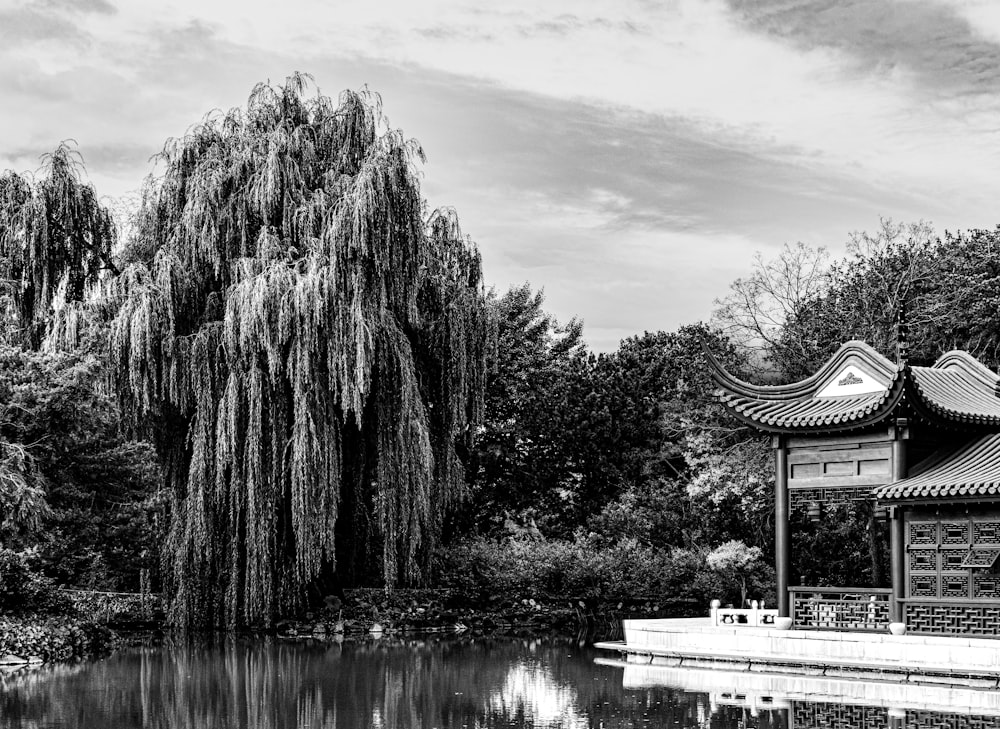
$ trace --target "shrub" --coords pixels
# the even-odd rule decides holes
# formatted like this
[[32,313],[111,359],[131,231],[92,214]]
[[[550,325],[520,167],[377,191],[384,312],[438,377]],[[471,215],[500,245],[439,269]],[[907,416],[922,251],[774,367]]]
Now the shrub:
[[32,552],[18,552],[8,549],[0,548],[0,612],[7,614],[24,614],[31,613],[54,614],[65,614],[73,611],[71,604],[65,596],[59,592],[52,581],[33,568],[30,559]]
[[0,655],[13,654],[23,658],[38,656],[47,661],[105,655],[113,646],[116,637],[109,629],[68,616],[51,616],[43,619],[19,617],[0,617]]
[[[759,547],[750,547],[741,541],[733,540],[721,544],[706,556],[706,563],[708,567],[723,576],[740,594],[739,606],[744,607],[755,576],[760,574],[765,567],[761,562],[762,552]],[[726,591],[733,593],[732,589]]]
[[519,598],[537,596],[553,599],[615,600],[654,597],[658,598],[695,600],[706,605],[724,589],[720,577],[706,566],[704,553],[680,548],[657,549],[632,539],[622,539],[612,544],[596,537],[579,536],[572,540],[550,540],[518,534],[503,539],[473,538],[452,545],[438,553],[437,584],[482,601],[489,601],[504,596]]

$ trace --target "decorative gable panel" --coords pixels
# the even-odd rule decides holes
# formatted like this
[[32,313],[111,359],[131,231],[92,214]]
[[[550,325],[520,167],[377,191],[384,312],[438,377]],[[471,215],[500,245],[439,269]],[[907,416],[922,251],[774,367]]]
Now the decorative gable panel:
[[829,397],[854,396],[888,391],[887,385],[874,376],[855,364],[848,364],[838,371],[817,393],[816,397]]

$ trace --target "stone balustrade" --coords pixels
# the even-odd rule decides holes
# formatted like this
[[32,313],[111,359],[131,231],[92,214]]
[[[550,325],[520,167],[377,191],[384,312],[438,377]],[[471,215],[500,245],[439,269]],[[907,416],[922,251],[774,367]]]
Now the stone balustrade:
[[765,609],[763,602],[751,601],[749,609],[744,609],[727,607],[723,609],[719,600],[712,600],[710,608],[710,615],[711,625],[716,626],[743,625],[751,627],[772,627],[778,614],[777,609]]

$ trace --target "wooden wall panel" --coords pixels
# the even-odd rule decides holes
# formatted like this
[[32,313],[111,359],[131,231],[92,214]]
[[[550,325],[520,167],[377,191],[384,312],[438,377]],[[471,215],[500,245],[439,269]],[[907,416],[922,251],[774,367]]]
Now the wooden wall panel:
[[846,437],[817,439],[798,443],[796,447],[789,447],[789,489],[877,486],[891,481],[891,443],[883,436],[878,440],[871,438]]

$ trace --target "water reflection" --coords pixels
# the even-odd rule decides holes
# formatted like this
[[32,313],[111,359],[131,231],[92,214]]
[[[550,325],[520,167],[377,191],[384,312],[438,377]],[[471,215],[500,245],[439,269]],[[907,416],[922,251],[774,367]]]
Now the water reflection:
[[670,666],[659,663],[633,663],[599,656],[597,663],[621,668],[624,689],[636,691],[669,686],[689,693],[708,696],[710,712],[715,716],[730,715],[733,708],[740,708],[754,718],[767,714],[790,729],[1000,729],[1000,692],[994,690],[995,681],[963,679],[960,674],[936,677],[911,675],[904,679],[861,677],[855,672],[816,672],[811,674],[768,671],[764,666],[752,671],[700,666]]
[[496,716],[523,715],[531,720],[535,726],[586,727],[588,720],[577,711],[577,692],[573,686],[557,683],[544,665],[523,661],[512,665],[508,671],[503,686],[490,694],[488,701],[490,712]]
[[711,706],[708,694],[655,686],[625,688],[620,667],[594,665],[595,653],[568,640],[441,640],[419,641],[374,641],[358,644],[326,645],[260,641],[231,641],[218,645],[182,644],[132,650],[96,663],[54,666],[0,678],[0,727],[74,728],[223,729],[250,727],[254,729],[465,729],[511,727],[522,729],[617,729],[627,727],[725,729],[782,727],[780,712],[764,711],[755,716],[744,707]]

